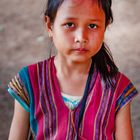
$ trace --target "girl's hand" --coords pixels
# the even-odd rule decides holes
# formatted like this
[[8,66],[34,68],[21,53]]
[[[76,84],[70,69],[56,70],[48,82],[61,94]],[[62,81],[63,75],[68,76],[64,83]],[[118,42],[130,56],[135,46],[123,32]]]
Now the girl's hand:
[[118,113],[116,117],[116,129],[115,136],[115,140],[133,140],[133,134],[132,130],[131,117],[130,107],[130,103],[128,104],[121,109]]
[[14,114],[10,130],[9,139],[10,140],[27,140],[29,128],[29,113],[25,111],[21,105],[16,101],[15,100]]

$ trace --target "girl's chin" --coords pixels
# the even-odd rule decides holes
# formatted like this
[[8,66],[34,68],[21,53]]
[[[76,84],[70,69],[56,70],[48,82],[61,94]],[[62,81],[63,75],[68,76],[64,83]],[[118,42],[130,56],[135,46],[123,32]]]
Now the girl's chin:
[[58,61],[59,57],[61,61],[67,61],[73,63],[86,63],[92,60],[91,59],[92,56],[82,55],[73,54],[69,54],[64,56],[56,55]]
[[77,56],[75,56],[68,59],[75,63],[83,63],[91,61],[91,57]]

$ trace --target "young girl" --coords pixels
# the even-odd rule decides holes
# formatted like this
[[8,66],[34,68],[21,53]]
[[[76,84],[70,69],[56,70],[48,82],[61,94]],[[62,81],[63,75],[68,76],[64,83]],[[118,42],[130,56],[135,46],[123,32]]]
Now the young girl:
[[[104,42],[104,34],[107,27],[113,20],[111,8],[111,0],[48,0],[47,7],[45,13],[45,21],[48,32],[57,50],[57,54],[47,60],[23,68],[11,82],[10,82],[8,91],[15,99],[15,106],[14,115],[9,136],[9,140],[26,140],[27,138],[38,140],[133,140],[130,112],[130,102],[137,93],[135,88],[128,78],[118,71],[118,69],[114,63],[110,53]],[[31,135],[29,136],[29,131]]]

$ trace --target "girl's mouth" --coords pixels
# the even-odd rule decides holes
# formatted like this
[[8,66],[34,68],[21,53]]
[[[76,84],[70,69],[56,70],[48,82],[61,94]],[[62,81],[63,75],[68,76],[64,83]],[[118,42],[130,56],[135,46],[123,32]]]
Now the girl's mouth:
[[78,53],[85,53],[90,50],[83,48],[79,47],[81,48],[76,48],[72,50]]

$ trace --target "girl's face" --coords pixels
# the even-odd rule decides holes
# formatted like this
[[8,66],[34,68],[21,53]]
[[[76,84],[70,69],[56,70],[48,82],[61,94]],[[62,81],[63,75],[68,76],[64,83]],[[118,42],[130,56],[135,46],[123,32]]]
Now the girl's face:
[[60,7],[57,12],[56,17],[52,26],[50,26],[51,24],[49,20],[47,20],[47,25],[49,33],[52,36],[54,44],[58,52],[58,56],[62,59],[67,60],[74,62],[82,62],[91,60],[91,57],[95,55],[100,49],[103,41],[105,29],[105,15],[103,10],[99,7],[97,2],[92,0],[65,0]]

